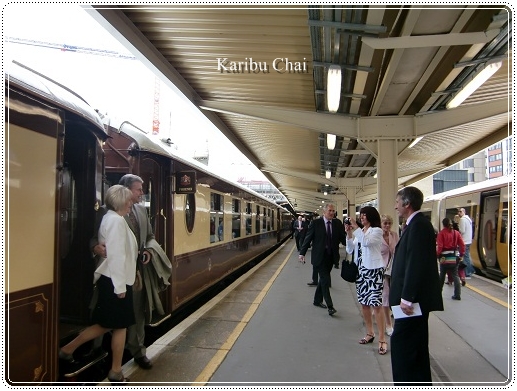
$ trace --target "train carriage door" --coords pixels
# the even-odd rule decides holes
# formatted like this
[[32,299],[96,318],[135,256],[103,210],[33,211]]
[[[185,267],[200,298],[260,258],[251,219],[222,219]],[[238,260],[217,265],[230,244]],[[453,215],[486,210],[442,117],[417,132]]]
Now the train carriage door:
[[60,173],[56,168],[61,166],[63,141],[62,137],[64,112],[10,89],[5,89],[6,164],[7,163],[5,220],[7,224],[5,242],[6,261],[4,266],[5,324],[7,328],[4,341],[5,363],[4,379],[11,384],[21,385],[30,383],[34,385],[55,380],[57,376],[56,364],[58,315],[56,310],[58,302],[57,291],[57,257],[59,253],[57,210],[59,191],[57,185]]
[[74,335],[90,322],[90,311],[89,306],[93,291],[93,274],[95,266],[89,246],[89,242],[94,233],[95,219],[95,209],[100,201],[96,199],[98,177],[96,173],[102,170],[102,162],[96,156],[102,156],[102,151],[93,134],[67,124],[65,139],[63,165],[59,184],[60,196],[59,223],[60,257],[59,261],[60,321],[60,339],[64,340]]
[[[153,155],[143,155],[140,164],[140,170],[139,175],[143,180],[144,196],[144,200],[155,238],[164,250],[171,261],[173,260],[173,249],[172,245],[173,229],[172,202],[170,187],[170,163],[170,159],[162,159]],[[172,304],[168,299],[169,295],[163,292],[159,295],[166,313],[170,313],[172,309]],[[153,320],[153,323],[158,323],[160,319]]]
[[501,271],[497,261],[497,227],[499,218],[500,196],[500,191],[498,190],[481,193],[480,213],[478,249],[482,265],[486,268],[486,272],[497,276],[501,276]]

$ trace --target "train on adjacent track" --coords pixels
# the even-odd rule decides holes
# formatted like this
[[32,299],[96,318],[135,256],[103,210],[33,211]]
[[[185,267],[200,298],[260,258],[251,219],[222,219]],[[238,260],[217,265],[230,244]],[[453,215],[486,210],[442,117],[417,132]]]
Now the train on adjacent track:
[[193,159],[179,157],[167,142],[155,141],[145,132],[128,122],[115,126],[108,124],[79,96],[67,88],[20,64],[10,63],[5,78],[5,92],[8,170],[6,221],[9,227],[6,237],[5,289],[7,338],[6,379],[11,385],[55,383],[59,378],[58,348],[89,324],[90,314],[89,304],[93,290],[94,263],[88,243],[94,233],[97,208],[102,205],[105,191],[127,173],[139,175],[144,181],[145,202],[156,239],[164,249],[172,264],[171,284],[159,297],[165,313],[156,315],[149,323],[158,323],[241,267],[272,251],[291,235],[292,213],[280,205],[240,185],[215,174]]
[[464,208],[467,215],[471,218],[473,235],[470,250],[471,261],[477,273],[491,279],[499,281],[511,275],[511,267],[512,261],[511,257],[512,241],[511,228],[512,214],[512,182],[510,177],[503,176],[434,195],[425,198],[422,208],[422,212],[429,217],[437,233],[442,227],[442,219],[447,217],[452,220],[457,213],[459,208]]

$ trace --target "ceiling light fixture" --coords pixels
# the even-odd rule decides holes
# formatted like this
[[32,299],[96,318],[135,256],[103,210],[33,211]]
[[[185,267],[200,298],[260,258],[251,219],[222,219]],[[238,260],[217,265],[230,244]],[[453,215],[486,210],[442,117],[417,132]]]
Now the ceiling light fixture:
[[334,149],[336,145],[336,135],[332,134],[327,134],[327,139],[326,137],[327,144],[327,148],[330,150],[334,150]]
[[325,174],[325,176],[328,180],[331,176],[331,171],[329,170],[327,170]]
[[329,67],[327,75],[327,104],[329,112],[334,113],[339,109],[340,98],[341,94],[341,78],[342,80],[341,67],[334,64]]
[[446,105],[446,109],[451,109],[457,107],[465,100],[484,83],[502,66],[502,62],[498,62],[496,63],[492,63],[488,65],[481,71],[468,83],[455,95],[453,99],[449,101]]

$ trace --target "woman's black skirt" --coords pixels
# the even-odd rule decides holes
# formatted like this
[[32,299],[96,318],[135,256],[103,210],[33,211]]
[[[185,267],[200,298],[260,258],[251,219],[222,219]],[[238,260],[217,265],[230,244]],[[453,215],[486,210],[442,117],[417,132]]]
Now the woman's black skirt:
[[124,298],[118,298],[114,291],[114,287],[111,279],[102,275],[96,283],[96,287],[98,291],[98,297],[96,306],[93,310],[92,317],[93,324],[98,324],[103,327],[111,329],[120,329],[128,327],[135,324],[135,320],[133,304],[132,286],[126,285],[126,294]]

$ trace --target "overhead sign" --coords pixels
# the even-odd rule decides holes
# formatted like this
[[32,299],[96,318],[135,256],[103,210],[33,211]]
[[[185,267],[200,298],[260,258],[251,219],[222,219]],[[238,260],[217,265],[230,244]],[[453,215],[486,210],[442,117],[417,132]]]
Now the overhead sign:
[[176,194],[192,194],[196,192],[196,171],[180,171],[176,173]]

